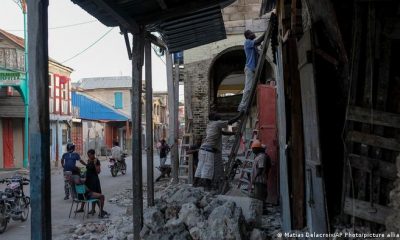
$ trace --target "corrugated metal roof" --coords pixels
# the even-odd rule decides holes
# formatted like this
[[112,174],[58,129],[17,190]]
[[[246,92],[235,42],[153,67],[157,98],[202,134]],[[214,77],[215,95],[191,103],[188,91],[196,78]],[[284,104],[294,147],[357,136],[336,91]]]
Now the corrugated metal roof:
[[72,92],[72,103],[73,107],[79,108],[79,117],[82,119],[92,120],[115,121],[127,121],[130,119],[122,113],[117,110],[103,104],[91,98],[84,93]]
[[[148,30],[154,30],[160,33],[170,52],[176,52],[227,38],[221,12],[221,8],[234,2],[236,0],[112,0],[101,0],[128,22],[135,22],[140,25],[144,25],[148,26]],[[120,24],[111,14],[95,4],[96,0],[71,0],[80,6],[104,24],[111,27],[117,26]]]
[[129,76],[118,76],[116,77],[101,77],[87,78],[83,78],[78,86],[78,87],[86,90],[97,89],[119,88],[131,88],[132,84],[132,78]]
[[221,10],[219,6],[204,9],[193,13],[170,19],[155,25],[150,28],[153,31],[159,32],[163,40],[167,44],[169,52],[175,52],[188,49],[206,44],[212,42],[218,41],[226,38],[226,34],[223,20]]

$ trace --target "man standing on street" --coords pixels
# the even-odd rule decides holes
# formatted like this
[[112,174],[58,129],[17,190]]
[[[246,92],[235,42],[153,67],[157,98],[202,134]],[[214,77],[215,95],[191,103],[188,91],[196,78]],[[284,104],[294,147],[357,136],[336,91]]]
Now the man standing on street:
[[254,184],[254,195],[256,199],[263,201],[264,206],[267,196],[267,184],[268,174],[270,170],[271,166],[271,161],[270,157],[266,154],[266,150],[261,144],[259,140],[254,140],[251,146],[252,150],[255,155],[254,161],[252,166],[252,170],[251,183]]
[[250,30],[247,30],[243,33],[246,39],[244,43],[244,49],[246,57],[246,62],[244,71],[245,73],[245,86],[243,92],[242,99],[238,107],[238,112],[244,112],[250,97],[250,92],[253,82],[258,59],[258,55],[257,48],[262,42],[264,40],[265,34],[257,39],[254,33]]
[[170,148],[169,146],[163,138],[160,142],[161,143],[159,147],[160,166],[160,168],[163,168],[165,165],[166,159],[167,161],[167,156],[170,150]]
[[64,184],[65,196],[64,200],[68,200],[70,195],[70,188],[69,179],[72,173],[76,166],[76,162],[78,161],[82,164],[86,166],[86,163],[81,159],[79,154],[75,152],[75,145],[72,143],[68,143],[67,146],[67,153],[62,154],[61,163],[64,173]]

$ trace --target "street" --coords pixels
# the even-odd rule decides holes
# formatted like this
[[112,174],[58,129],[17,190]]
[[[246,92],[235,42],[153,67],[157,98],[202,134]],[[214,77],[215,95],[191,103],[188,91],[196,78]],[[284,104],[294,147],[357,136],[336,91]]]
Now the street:
[[[71,200],[64,200],[64,184],[62,172],[62,168],[53,170],[51,175],[52,203],[52,228],[53,240],[63,235],[64,231],[72,225],[77,225],[86,222],[96,221],[98,219],[97,214],[83,220],[81,212],[74,218],[72,212],[72,216],[69,220],[68,216],[71,204]],[[113,204],[108,203],[108,199],[112,198],[118,192],[127,188],[132,188],[132,158],[128,157],[126,161],[128,168],[126,176],[119,173],[117,177],[112,177],[108,167],[107,161],[101,161],[101,167],[100,180],[103,193],[106,197],[106,201],[104,209],[111,214],[110,218],[115,218],[121,214],[125,213],[126,209]],[[6,232],[0,235],[0,239],[15,240],[31,239],[27,234],[30,234],[30,215],[28,221],[24,222],[10,220]],[[143,183],[146,184],[147,180],[147,173],[146,156],[144,153],[142,157],[143,169]],[[156,153],[154,156],[154,165],[159,166],[159,159]],[[159,171],[154,169],[155,178],[159,176]],[[25,191],[29,195],[29,186],[27,186]],[[2,185],[0,189],[5,188]],[[171,160],[168,159],[167,162]],[[96,210],[98,213],[98,208]]]

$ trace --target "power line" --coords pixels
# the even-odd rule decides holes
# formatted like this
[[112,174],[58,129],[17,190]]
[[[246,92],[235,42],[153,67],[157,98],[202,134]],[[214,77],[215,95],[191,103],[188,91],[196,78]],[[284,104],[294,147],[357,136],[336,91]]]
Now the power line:
[[112,28],[110,29],[99,38],[87,47],[73,56],[67,59],[60,63],[62,63],[62,64],[71,60],[77,57],[85,52],[96,44],[100,41],[114,29],[115,28]]
[[[72,27],[83,25],[95,22],[97,22],[97,20],[93,20],[91,21],[81,22],[73,24],[57,26],[55,27],[50,27],[47,29],[51,30],[67,28]],[[8,29],[5,31],[16,32],[23,31],[25,30],[17,29]]]

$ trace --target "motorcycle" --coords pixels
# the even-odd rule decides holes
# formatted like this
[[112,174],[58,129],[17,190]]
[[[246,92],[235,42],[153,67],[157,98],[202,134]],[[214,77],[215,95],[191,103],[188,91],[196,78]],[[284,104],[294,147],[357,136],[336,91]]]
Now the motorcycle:
[[29,213],[30,197],[26,196],[25,195],[23,187],[25,185],[29,185],[30,180],[20,176],[14,176],[14,177],[1,180],[0,179],[0,183],[6,183],[7,187],[4,191],[0,191],[0,234],[5,232],[8,223],[11,219],[15,221],[21,221],[23,222],[27,220]]
[[127,153],[126,155],[125,153],[121,155],[121,160],[117,161],[116,159],[112,158],[111,157],[109,161],[109,165],[110,171],[112,176],[115,177],[117,176],[118,172],[121,172],[123,176],[124,175],[126,174],[126,167],[125,158],[127,157]]

